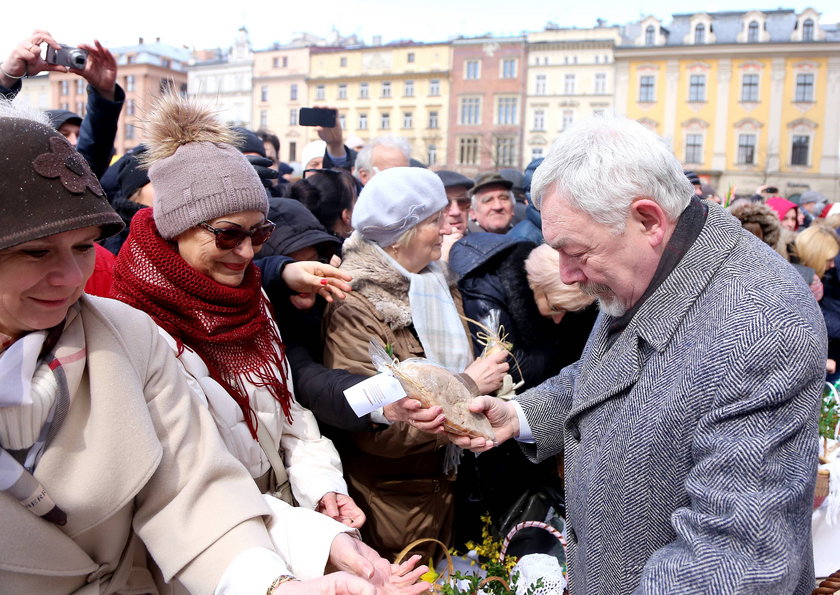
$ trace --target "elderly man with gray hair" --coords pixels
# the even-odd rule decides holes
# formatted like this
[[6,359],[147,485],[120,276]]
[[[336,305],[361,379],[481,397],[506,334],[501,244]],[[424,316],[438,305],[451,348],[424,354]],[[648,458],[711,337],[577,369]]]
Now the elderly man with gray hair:
[[363,187],[377,173],[385,169],[396,167],[408,167],[410,163],[410,145],[406,139],[393,136],[386,136],[376,138],[362,148],[356,156],[355,165],[355,172]]
[[[601,118],[579,121],[556,141],[533,179],[532,196],[541,210],[545,240],[560,253],[559,277],[598,298],[602,310],[580,360],[541,385],[508,402],[482,396],[472,402],[472,411],[485,413],[494,427],[496,444],[513,437],[536,462],[561,451],[565,456],[569,589],[570,594],[685,593],[809,593],[815,587],[810,522],[818,454],[817,429],[826,350],[826,331],[818,307],[796,271],[716,204],[695,197],[679,163],[659,137],[632,120]],[[455,443],[481,452],[494,445],[486,440],[450,437]],[[438,433],[443,430],[424,412],[416,414],[414,424]]]

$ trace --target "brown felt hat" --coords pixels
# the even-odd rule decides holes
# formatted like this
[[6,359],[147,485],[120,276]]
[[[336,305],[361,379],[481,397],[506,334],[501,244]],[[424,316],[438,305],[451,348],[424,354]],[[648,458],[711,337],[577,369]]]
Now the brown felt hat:
[[506,190],[511,190],[513,186],[513,182],[507,179],[497,172],[485,172],[478,176],[479,177],[475,180],[475,184],[470,191],[470,196],[474,196],[476,194],[483,188],[492,185],[496,185],[503,186]]
[[125,225],[110,206],[98,181],[85,160],[56,130],[33,120],[13,117],[0,117],[0,249],[56,234],[92,226],[100,226],[102,239],[120,231]]

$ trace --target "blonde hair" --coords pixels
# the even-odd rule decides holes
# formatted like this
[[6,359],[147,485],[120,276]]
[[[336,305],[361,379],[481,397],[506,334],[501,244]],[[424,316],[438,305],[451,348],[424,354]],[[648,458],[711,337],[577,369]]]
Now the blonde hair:
[[561,281],[559,273],[559,253],[547,244],[542,244],[531,251],[524,264],[529,285],[532,291],[545,293],[552,296],[552,305],[571,312],[581,310],[592,304],[595,298],[582,292],[578,284],[568,285]]
[[834,231],[819,224],[815,224],[799,233],[794,243],[796,255],[800,263],[813,269],[820,279],[824,276],[827,266],[827,261],[835,258],[840,252],[840,239]]

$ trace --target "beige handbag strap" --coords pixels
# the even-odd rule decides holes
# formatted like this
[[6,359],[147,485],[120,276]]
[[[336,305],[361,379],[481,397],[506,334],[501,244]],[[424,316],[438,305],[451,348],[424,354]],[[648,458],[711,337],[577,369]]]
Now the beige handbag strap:
[[273,441],[268,431],[266,426],[258,421],[257,426],[258,442],[266,455],[274,472],[276,481],[278,487],[289,481],[287,472],[279,454],[273,445]]

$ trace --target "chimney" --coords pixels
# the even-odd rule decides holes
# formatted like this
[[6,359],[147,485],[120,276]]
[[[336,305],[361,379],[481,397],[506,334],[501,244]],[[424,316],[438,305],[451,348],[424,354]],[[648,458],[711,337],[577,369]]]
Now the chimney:
[[144,41],[144,39],[143,37],[139,37],[138,42],[139,45],[143,45]]
[[160,43],[160,37],[156,37],[155,43]]

